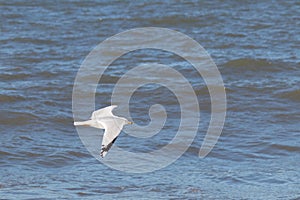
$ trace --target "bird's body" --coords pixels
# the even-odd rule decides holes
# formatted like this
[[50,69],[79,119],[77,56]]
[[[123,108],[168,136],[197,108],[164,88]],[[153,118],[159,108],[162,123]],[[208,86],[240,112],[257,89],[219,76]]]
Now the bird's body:
[[120,117],[113,115],[112,110],[118,106],[114,105],[113,105],[94,111],[91,116],[90,120],[79,122],[74,122],[75,127],[76,126],[88,126],[100,129],[105,129],[105,130],[102,141],[101,151],[100,153],[101,157],[104,157],[115,141],[120,133],[124,125],[131,124],[133,123],[129,121],[126,118]]

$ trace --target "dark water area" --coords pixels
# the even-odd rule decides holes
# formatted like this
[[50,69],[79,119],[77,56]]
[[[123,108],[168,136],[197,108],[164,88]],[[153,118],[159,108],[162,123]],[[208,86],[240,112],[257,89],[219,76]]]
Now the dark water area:
[[[285,1],[137,1],[81,1],[73,0],[51,1],[0,1],[0,89],[0,199],[114,199],[118,198],[131,199],[300,199],[300,194],[300,59],[300,2],[295,0]],[[184,33],[202,45],[212,57],[220,71],[225,85],[227,98],[227,114],[224,128],[217,144],[206,158],[198,158],[198,152],[207,129],[210,116],[210,98],[203,80],[194,82],[201,112],[201,121],[198,134],[192,144],[182,157],[172,164],[162,169],[150,173],[140,174],[125,173],[108,167],[97,160],[90,154],[82,143],[73,124],[72,101],[73,84],[78,70],[85,57],[96,45],[114,34],[133,28],[150,26],[169,28]],[[166,132],[174,135],[180,119],[177,103],[172,93],[156,85],[148,85],[136,92],[133,101],[132,116],[136,123],[145,125],[150,121],[148,111],[151,104],[161,102],[169,108],[169,119],[161,134],[146,140],[138,139],[139,143],[135,143],[135,138],[121,134],[116,143],[120,147],[128,148],[128,143],[135,144],[130,151],[149,151],[159,148],[172,138],[163,136]],[[148,61],[161,62],[174,66],[193,81],[198,79],[183,60],[175,56],[158,52],[142,51],[122,57],[116,61],[101,79],[101,89],[97,90],[97,108],[109,105],[111,91],[121,75],[126,72],[128,66]]]

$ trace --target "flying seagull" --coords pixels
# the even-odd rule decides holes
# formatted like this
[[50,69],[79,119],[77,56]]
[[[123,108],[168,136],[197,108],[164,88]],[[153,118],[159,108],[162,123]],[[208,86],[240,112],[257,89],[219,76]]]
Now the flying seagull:
[[88,126],[101,129],[105,129],[102,141],[100,156],[103,158],[116,140],[122,129],[124,125],[130,124],[134,123],[129,121],[125,118],[113,115],[112,110],[117,107],[116,105],[112,105],[107,107],[97,110],[93,112],[91,117],[90,120],[79,122],[74,122],[75,127],[76,126]]

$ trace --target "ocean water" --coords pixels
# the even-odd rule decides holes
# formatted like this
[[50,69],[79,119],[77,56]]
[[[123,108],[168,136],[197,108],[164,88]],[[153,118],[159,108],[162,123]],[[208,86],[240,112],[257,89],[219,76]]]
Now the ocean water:
[[[51,1],[13,1],[0,1],[1,22],[0,27],[0,137],[0,199],[189,199],[300,199],[300,125],[300,4],[297,0],[283,1],[163,1],[83,1],[73,0]],[[105,165],[92,156],[82,142],[73,124],[72,97],[73,87],[76,75],[84,59],[97,44],[118,33],[136,27],[158,27],[167,28],[184,33],[202,45],[210,55],[218,67],[226,89],[227,103],[227,116],[221,136],[212,151],[204,158],[198,158],[198,152],[208,127],[211,111],[211,102],[205,83],[182,58],[162,51],[150,50],[133,52],[121,57],[112,63],[101,78],[96,93],[96,107],[100,108],[109,105],[112,91],[120,77],[138,63],[153,62],[172,66],[187,77],[195,90],[199,102],[201,119],[197,135],[187,151],[175,162],[161,169],[147,173],[129,173],[113,169]],[[180,106],[174,94],[166,88],[153,83],[139,88],[133,95],[130,104],[130,114],[135,123],[144,126],[150,122],[149,109],[153,104],[162,104],[166,109],[168,117],[162,131],[154,137],[145,139],[132,137],[122,132],[115,145],[133,152],[150,152],[164,146],[175,136],[180,120]],[[122,115],[121,110],[116,110],[116,115]],[[103,131],[91,129],[101,135]],[[141,165],[148,160],[140,159]],[[140,77],[146,79],[152,77]]]

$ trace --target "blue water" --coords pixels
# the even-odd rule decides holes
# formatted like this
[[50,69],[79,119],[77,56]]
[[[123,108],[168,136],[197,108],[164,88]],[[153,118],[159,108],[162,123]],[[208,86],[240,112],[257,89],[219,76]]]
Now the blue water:
[[[74,0],[25,2],[14,0],[0,2],[1,21],[0,26],[0,84],[1,88],[0,93],[0,199],[114,199],[118,198],[131,199],[300,199],[299,147],[300,93],[300,3],[295,0],[277,2],[271,1],[225,1],[202,2],[194,1],[150,1],[131,2],[127,1],[78,1]],[[102,79],[96,95],[96,103],[98,108],[109,105],[111,92],[117,80],[134,64],[148,61],[159,62],[172,65],[191,80],[198,98],[201,112],[201,120],[196,138],[185,154],[169,166],[153,172],[140,174],[128,173],[109,168],[91,155],[81,141],[73,124],[72,101],[73,85],[78,69],[89,52],[98,44],[110,36],[132,28],[149,26],[169,28],[186,34],[202,45],[213,58],[221,73],[226,88],[227,100],[227,114],[224,128],[218,142],[208,156],[202,159],[197,156],[208,126],[210,114],[210,100],[207,89],[202,79],[190,70],[190,66],[180,58],[161,51],[142,51],[126,55],[112,64]],[[132,117],[139,125],[147,125],[150,119],[148,113],[150,105],[161,102],[165,105],[169,114],[166,126],[153,140],[130,137],[122,132],[115,144],[132,152],[142,152],[160,148],[167,143],[176,132],[180,118],[177,102],[168,90],[151,85],[138,90],[131,102],[137,108],[132,110]]]

